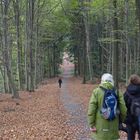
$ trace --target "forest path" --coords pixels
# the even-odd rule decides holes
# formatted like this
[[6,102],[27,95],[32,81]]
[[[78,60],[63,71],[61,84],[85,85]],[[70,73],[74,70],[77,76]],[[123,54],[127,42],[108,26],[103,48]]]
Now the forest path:
[[77,100],[78,96],[76,96],[72,93],[75,91],[69,89],[70,85],[73,87],[73,84],[76,84],[73,81],[72,74],[73,68],[71,64],[69,63],[64,63],[63,68],[63,72],[62,77],[63,83],[61,88],[60,97],[60,101],[62,102],[63,106],[67,113],[69,117],[69,118],[66,122],[66,123],[69,127],[69,130],[72,131],[73,139],[78,140],[91,140],[89,134],[89,129],[87,121],[87,113],[84,108],[84,106],[80,100]]

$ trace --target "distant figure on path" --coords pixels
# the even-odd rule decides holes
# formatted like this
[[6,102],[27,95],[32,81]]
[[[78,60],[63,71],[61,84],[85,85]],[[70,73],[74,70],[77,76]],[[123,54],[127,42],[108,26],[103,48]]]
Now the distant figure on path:
[[124,95],[124,99],[126,103],[127,109],[127,113],[126,122],[125,122],[127,127],[128,139],[126,140],[135,140],[135,135],[137,131],[138,133],[139,140],[140,140],[140,77],[138,75],[134,74],[132,75],[131,75],[129,79],[129,83],[127,87],[126,91]]
[[[119,114],[121,117],[122,121],[124,121],[126,116],[126,108],[125,103],[123,98],[123,94],[118,93],[117,95],[115,88],[114,90],[114,82],[112,74],[106,73],[104,75],[103,73],[101,80],[101,84],[95,89],[94,89],[90,99],[88,110],[88,121],[93,140],[118,140],[119,138],[119,129],[118,131],[119,125]],[[119,112],[118,110],[117,105],[118,103],[119,108]],[[119,113],[120,111],[120,115]]]
[[62,80],[60,77],[58,81],[59,87],[60,88],[61,88]]

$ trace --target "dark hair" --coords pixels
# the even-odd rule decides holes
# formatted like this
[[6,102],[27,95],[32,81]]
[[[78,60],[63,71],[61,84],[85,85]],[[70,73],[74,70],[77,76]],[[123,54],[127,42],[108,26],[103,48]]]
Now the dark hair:
[[136,74],[134,74],[130,76],[129,81],[130,84],[139,85],[140,85],[140,77]]

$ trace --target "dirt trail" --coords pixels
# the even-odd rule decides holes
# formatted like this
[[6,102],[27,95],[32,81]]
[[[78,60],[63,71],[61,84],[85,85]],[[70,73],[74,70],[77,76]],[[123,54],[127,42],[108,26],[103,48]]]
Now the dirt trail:
[[61,103],[62,101],[63,106],[67,113],[69,117],[69,118],[66,122],[70,129],[70,131],[73,131],[72,136],[73,134],[73,139],[78,140],[90,140],[89,131],[89,129],[87,125],[87,118],[86,114],[88,114],[84,111],[84,107],[81,101],[77,102],[77,98],[79,97],[75,97],[72,92],[74,91],[69,90],[69,83],[71,83],[72,71],[72,67],[70,66],[63,66],[65,67],[63,75],[62,74],[63,80],[63,84],[61,89],[60,98]]

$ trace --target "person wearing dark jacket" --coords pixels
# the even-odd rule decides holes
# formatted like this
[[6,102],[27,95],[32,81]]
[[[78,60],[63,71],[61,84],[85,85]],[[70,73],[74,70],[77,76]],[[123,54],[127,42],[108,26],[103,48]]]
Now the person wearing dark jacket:
[[[125,122],[127,127],[127,131],[128,139],[126,140],[135,140],[135,135],[137,131],[138,133],[139,140],[140,140],[140,128],[139,124],[140,126],[139,122],[140,124],[140,119],[139,119],[140,117],[137,117],[136,114],[136,112],[134,112],[132,114],[132,100],[136,99],[140,99],[140,77],[138,75],[134,74],[132,75],[131,75],[129,79],[129,83],[125,93],[124,94],[124,99],[126,104],[127,110],[127,116]],[[140,115],[140,110],[136,110],[138,111],[137,113],[139,113]]]
[[60,77],[58,81],[59,87],[60,88],[61,88],[62,80]]

